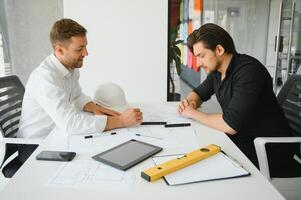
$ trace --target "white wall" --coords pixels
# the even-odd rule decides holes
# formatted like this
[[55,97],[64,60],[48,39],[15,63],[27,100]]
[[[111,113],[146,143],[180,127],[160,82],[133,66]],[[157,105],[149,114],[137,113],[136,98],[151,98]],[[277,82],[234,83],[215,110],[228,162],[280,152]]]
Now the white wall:
[[87,1],[77,0],[63,0],[64,16],[75,20],[87,28],[88,32],[88,49],[89,55],[84,61],[84,65],[81,71],[81,77],[80,82],[85,93],[91,96],[97,85],[108,81],[117,83],[124,89],[128,102],[162,102],[167,100],[167,43],[168,0],[127,0],[91,0]]

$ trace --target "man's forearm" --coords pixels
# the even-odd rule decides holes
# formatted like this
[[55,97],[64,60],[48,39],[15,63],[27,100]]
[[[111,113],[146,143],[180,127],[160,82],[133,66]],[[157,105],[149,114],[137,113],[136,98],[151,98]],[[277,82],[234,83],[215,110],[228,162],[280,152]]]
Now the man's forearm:
[[221,113],[213,114],[209,114],[199,111],[195,110],[192,117],[195,120],[203,124],[204,125],[226,133],[232,135],[233,135],[237,132],[229,126],[224,120]]
[[122,123],[119,116],[115,116],[113,117],[109,116],[107,117],[107,121],[106,125],[105,130],[111,130],[116,128],[120,128],[124,126],[124,124],[122,124]]

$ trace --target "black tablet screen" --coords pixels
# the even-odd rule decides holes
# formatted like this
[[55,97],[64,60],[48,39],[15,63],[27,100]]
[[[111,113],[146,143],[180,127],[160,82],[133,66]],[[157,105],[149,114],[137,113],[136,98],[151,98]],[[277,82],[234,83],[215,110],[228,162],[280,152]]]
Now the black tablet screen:
[[130,141],[124,143],[97,155],[93,156],[94,159],[105,163],[117,168],[125,170],[126,169],[140,162],[145,159],[162,150],[162,148],[153,145],[138,141],[134,140],[130,140]]

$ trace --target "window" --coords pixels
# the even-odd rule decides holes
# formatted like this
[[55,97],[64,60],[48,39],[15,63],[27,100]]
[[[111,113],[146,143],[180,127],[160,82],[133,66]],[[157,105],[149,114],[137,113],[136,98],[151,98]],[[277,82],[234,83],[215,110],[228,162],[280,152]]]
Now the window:
[[5,55],[7,57],[9,56],[6,55],[4,43],[3,34],[0,33],[0,76],[3,77],[1,76],[6,76],[11,74],[11,66],[9,62],[8,63],[8,59],[5,59]]

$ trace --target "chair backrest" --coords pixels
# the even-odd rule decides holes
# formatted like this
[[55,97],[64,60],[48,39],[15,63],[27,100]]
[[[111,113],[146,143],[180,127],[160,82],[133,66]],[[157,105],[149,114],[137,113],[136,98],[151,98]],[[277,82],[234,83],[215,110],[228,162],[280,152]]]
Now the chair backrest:
[[19,121],[21,114],[22,102],[25,90],[23,85],[17,76],[13,75],[14,76],[0,77],[0,128],[4,137],[14,137],[14,135],[18,130]]
[[301,136],[301,75],[297,74],[293,74],[287,81],[282,88],[277,97],[277,99],[284,112],[284,113],[295,136]]
[[[0,131],[3,137],[13,138],[17,132],[19,127],[19,121],[21,114],[22,102],[25,90],[23,85],[17,76],[13,75],[12,76],[0,77]],[[10,144],[6,144],[5,153],[1,166],[8,157],[18,150],[18,145]]]

